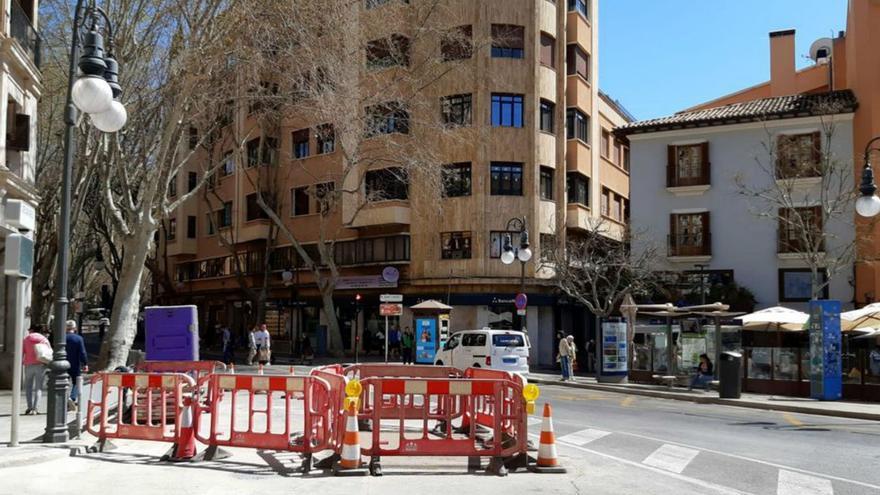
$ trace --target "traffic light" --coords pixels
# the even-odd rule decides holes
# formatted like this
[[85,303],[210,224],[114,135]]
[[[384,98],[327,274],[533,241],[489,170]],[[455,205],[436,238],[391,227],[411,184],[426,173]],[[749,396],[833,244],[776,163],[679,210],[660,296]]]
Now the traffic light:
[[356,313],[359,313],[361,310],[362,295],[358,292],[355,296],[354,301],[354,305]]
[[362,295],[358,293],[358,294],[355,295],[355,301],[356,303],[360,303],[362,299]]

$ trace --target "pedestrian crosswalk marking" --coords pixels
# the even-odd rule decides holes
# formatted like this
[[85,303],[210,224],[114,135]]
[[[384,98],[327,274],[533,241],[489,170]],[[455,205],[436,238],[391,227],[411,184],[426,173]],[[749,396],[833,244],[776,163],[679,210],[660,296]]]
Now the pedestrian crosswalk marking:
[[681,447],[676,445],[664,444],[642,461],[646,465],[659,468],[668,471],[680,474],[699,453],[698,450]]
[[830,480],[795,472],[780,469],[778,479],[777,495],[833,495],[834,491]]
[[595,429],[586,429],[574,433],[563,436],[558,439],[560,442],[564,442],[580,446],[582,446],[599,439],[610,434],[611,432]]
[[543,422],[542,418],[534,417],[529,416],[528,421],[528,425],[530,426],[540,424]]

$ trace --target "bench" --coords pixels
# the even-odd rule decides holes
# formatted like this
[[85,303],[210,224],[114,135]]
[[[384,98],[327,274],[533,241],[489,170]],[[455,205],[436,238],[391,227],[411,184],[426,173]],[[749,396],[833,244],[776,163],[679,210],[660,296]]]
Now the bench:
[[653,379],[665,384],[671,389],[675,383],[678,377],[674,375],[652,375]]

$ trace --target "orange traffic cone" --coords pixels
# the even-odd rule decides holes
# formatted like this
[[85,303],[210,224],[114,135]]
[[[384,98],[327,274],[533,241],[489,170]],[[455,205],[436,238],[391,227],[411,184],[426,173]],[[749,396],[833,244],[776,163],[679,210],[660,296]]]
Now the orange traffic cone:
[[192,398],[186,397],[183,401],[183,406],[177,426],[178,433],[178,437],[169,454],[165,456],[165,460],[176,462],[193,461],[197,453],[193,424],[192,403]]
[[338,476],[361,475],[365,475],[367,470],[361,467],[361,452],[359,440],[359,432],[357,418],[357,413],[353,401],[349,406],[346,416],[346,427],[344,433],[343,442],[340,459],[334,468],[334,473]]
[[549,403],[545,403],[543,415],[543,420],[538,450],[538,455],[536,465],[531,467],[532,471],[542,473],[565,473],[566,469],[560,466],[559,467],[552,421],[552,410]]

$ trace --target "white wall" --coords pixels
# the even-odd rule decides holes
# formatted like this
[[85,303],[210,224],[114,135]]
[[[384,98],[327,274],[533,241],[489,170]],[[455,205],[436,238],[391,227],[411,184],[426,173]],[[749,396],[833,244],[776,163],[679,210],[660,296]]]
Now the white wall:
[[[676,209],[705,208],[710,211],[712,243],[712,256],[707,270],[734,269],[734,280],[754,292],[760,308],[781,304],[791,307],[806,307],[806,303],[779,303],[778,268],[806,268],[805,264],[798,260],[779,259],[777,252],[777,223],[773,219],[757,217],[755,211],[766,206],[739,194],[735,179],[738,174],[742,176],[749,189],[756,190],[771,185],[773,179],[769,172],[759,167],[758,161],[768,167],[770,159],[764,145],[774,142],[777,134],[821,130],[820,118],[800,118],[765,123],[741,124],[630,136],[631,146],[631,221],[638,238],[634,247],[639,250],[652,243],[658,250],[659,258],[665,258],[670,213]],[[676,196],[666,190],[667,146],[671,144],[708,139],[711,168],[711,186],[708,191],[696,196]],[[830,152],[846,168],[853,170],[851,114],[834,116],[834,132]],[[832,280],[829,290],[829,298],[841,300],[845,307],[851,304],[853,298],[852,265],[840,270]],[[826,230],[839,238],[838,244],[851,242],[853,238],[852,215],[842,221],[826,223]],[[694,263],[667,263],[665,269],[694,270]],[[827,251],[836,251],[831,242]]]

